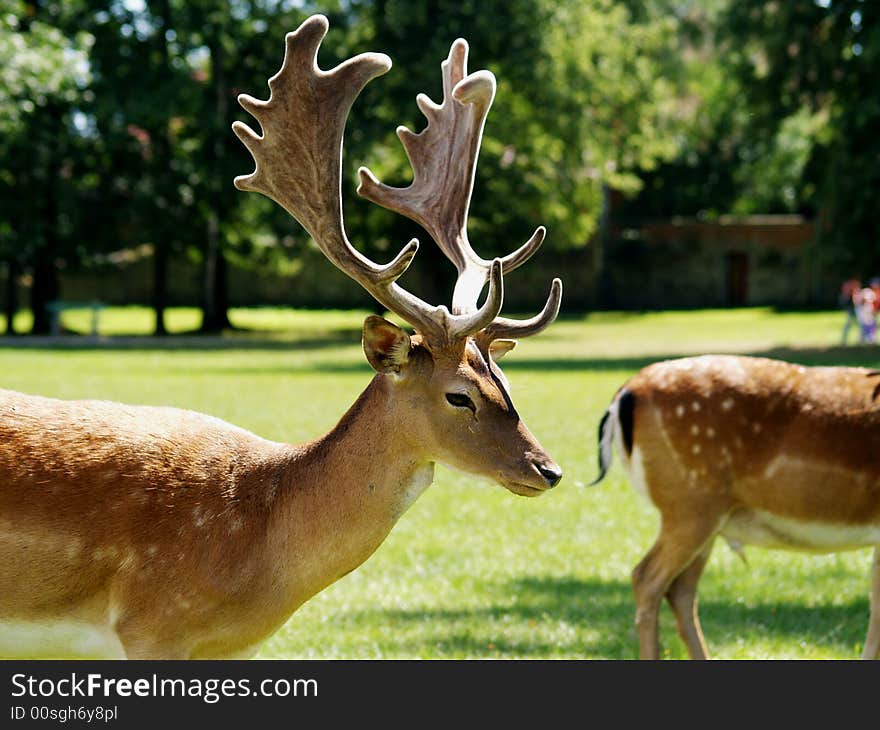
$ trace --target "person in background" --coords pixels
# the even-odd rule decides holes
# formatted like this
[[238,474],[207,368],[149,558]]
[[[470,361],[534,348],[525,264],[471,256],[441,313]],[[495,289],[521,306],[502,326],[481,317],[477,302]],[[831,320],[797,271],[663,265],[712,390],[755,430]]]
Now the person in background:
[[872,287],[865,287],[856,293],[854,297],[854,301],[860,326],[860,342],[872,344],[876,342],[876,323],[878,308],[880,305],[880,300]]
[[843,282],[840,292],[839,301],[839,306],[845,311],[846,317],[841,336],[841,344],[845,345],[848,343],[849,331],[854,324],[860,327],[856,309],[856,299],[861,289],[861,281],[854,277]]

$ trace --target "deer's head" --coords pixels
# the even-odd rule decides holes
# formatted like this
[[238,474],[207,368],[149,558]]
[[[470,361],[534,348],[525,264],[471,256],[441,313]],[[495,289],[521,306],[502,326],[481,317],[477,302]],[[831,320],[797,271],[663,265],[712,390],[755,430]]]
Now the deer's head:
[[[535,495],[558,483],[562,473],[522,422],[513,406],[507,380],[496,362],[521,338],[541,331],[556,318],[561,300],[561,281],[554,279],[544,310],[528,321],[499,317],[503,299],[503,275],[525,262],[542,244],[545,232],[541,227],[520,249],[503,258],[487,261],[476,255],[467,238],[467,216],[484,122],[495,93],[495,78],[488,70],[466,74],[467,43],[456,39],[442,68],[444,99],[439,106],[420,94],[416,100],[429,125],[418,135],[401,126],[397,131],[413,168],[413,183],[400,189],[381,184],[365,167],[360,169],[359,195],[418,222],[459,270],[450,308],[430,305],[395,283],[411,263],[419,244],[414,238],[388,265],[378,265],[353,248],[344,231],[341,195],[341,154],[344,125],[353,101],[368,81],[390,69],[391,61],[383,54],[363,53],[326,72],[318,68],[315,56],[329,26],[324,16],[313,16],[286,37],[286,52],[281,70],[269,80],[270,98],[264,102],[242,94],[238,102],[261,123],[262,137],[239,121],[232,127],[257,162],[255,172],[235,179],[236,188],[263,193],[282,206],[302,224],[332,263],[361,284],[376,300],[415,329],[414,336],[380,316],[366,319],[363,340],[368,360],[386,384],[401,421],[401,429],[416,437],[423,452],[434,459],[493,479],[517,494]],[[485,301],[478,306],[479,296],[488,283]]]

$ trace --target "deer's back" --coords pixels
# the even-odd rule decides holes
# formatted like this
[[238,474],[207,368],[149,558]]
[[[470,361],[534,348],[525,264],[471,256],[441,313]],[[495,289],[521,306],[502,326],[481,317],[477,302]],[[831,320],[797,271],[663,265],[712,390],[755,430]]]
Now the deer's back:
[[742,505],[803,520],[819,518],[840,524],[879,524],[880,516],[880,376],[860,368],[811,368],[760,358],[725,356],[704,356],[660,363],[645,368],[626,385],[634,397],[633,439],[648,477],[654,474],[653,500],[681,499],[681,483],[693,485],[687,493],[698,499],[703,491],[729,499],[731,505]]
[[275,459],[283,447],[209,416],[179,409],[135,406],[99,401],[62,401],[0,390],[0,616],[10,607],[33,613],[69,612],[83,600],[82,612],[103,611],[114,580],[142,580],[161,575],[168,602],[190,590],[206,592],[241,581],[244,590],[253,546],[261,541],[267,513],[278,488]]

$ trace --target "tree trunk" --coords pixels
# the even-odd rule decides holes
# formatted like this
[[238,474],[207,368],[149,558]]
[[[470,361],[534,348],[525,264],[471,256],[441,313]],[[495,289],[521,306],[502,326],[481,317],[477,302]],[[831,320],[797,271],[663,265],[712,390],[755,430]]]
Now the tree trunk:
[[227,259],[221,247],[218,253],[214,271],[215,276],[214,287],[218,328],[221,330],[231,328],[231,324],[228,318],[228,309],[229,305],[228,298],[227,273]]
[[[45,173],[45,185],[43,199],[43,213],[40,223],[41,235],[33,255],[33,282],[31,290],[31,306],[33,317],[31,334],[42,335],[51,334],[51,317],[45,305],[59,297],[60,287],[56,266],[60,243],[58,235],[59,211],[59,195],[58,184],[60,163],[58,150],[54,141],[50,141],[45,151],[44,164],[38,163]],[[45,114],[50,132],[46,138],[54,140],[51,132],[60,128],[61,110],[53,104],[47,107]]]
[[17,334],[15,329],[14,320],[15,315],[18,309],[18,301],[17,282],[19,274],[19,269],[18,262],[14,259],[10,259],[7,263],[7,285],[4,309],[6,320],[5,335],[13,335]]
[[[155,315],[154,336],[164,336],[168,333],[164,316],[167,305],[167,288],[168,266],[170,256],[171,242],[165,235],[154,235],[152,305]],[[161,181],[163,177],[170,177],[171,153],[172,148],[167,121],[163,128],[157,131],[154,138],[155,158],[154,162],[156,179]],[[160,0],[156,5],[161,21],[162,32],[156,34],[161,63],[165,74],[170,75],[172,71],[170,62],[169,43],[166,31],[171,27],[171,13],[169,0]],[[170,232],[172,226],[162,225],[158,229]]]
[[154,244],[153,265],[153,281],[152,304],[155,314],[154,336],[165,336],[167,332],[165,320],[165,310],[167,306],[167,281],[168,259],[168,247],[165,242]]
[[209,42],[211,62],[211,76],[214,90],[213,139],[210,147],[211,157],[209,168],[212,172],[210,211],[207,224],[203,287],[203,317],[201,331],[205,333],[218,333],[231,326],[228,318],[226,282],[226,263],[223,252],[223,239],[219,211],[222,197],[219,187],[223,178],[224,141],[220,134],[220,129],[225,135],[228,109],[223,38],[226,31],[224,24],[212,29],[213,37]]
[[593,282],[595,306],[599,309],[606,309],[614,305],[614,296],[613,285],[608,274],[607,265],[607,250],[610,240],[611,208],[611,192],[607,183],[603,183],[601,190],[601,210],[596,234],[593,238]]
[[58,298],[59,284],[54,259],[54,248],[47,245],[42,248],[36,253],[33,271],[33,283],[31,289],[31,307],[33,315],[32,335],[48,335],[51,330],[51,319],[46,307],[49,302]]
[[203,288],[203,317],[201,329],[202,333],[211,334],[217,334],[232,326],[228,318],[227,301],[228,293],[226,279],[227,262],[222,250],[220,239],[220,228],[219,217],[213,210],[209,216],[207,230]]

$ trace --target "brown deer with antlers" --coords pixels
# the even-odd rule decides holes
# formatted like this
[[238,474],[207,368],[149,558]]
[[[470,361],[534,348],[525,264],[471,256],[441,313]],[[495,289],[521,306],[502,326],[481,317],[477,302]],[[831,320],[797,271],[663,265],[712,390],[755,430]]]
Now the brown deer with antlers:
[[660,531],[654,545],[632,573],[640,651],[642,658],[659,658],[658,613],[664,595],[673,610],[679,632],[692,659],[706,659],[708,655],[697,612],[696,589],[716,537],[726,538],[737,551],[744,545],[825,553],[874,545],[869,625],[862,658],[876,658],[880,649],[880,467],[880,418],[878,372],[856,368],[828,367],[810,368],[763,358],[727,356],[706,356],[661,362],[644,368],[617,392],[599,427],[600,482],[612,461],[612,445],[618,452],[629,480],[660,512]]
[[[555,319],[562,287],[555,279],[544,311],[530,320],[501,318],[502,275],[522,264],[541,245],[543,229],[514,254],[489,262],[476,255],[467,240],[466,217],[483,126],[496,86],[489,71],[466,74],[467,43],[457,40],[442,67],[444,100],[438,107],[421,95],[417,102],[430,123],[421,134],[398,130],[415,173],[411,187],[389,188],[361,169],[361,195],[421,223],[459,271],[451,308],[429,305],[395,283],[417,252],[412,240],[390,264],[380,266],[359,253],[345,237],[341,201],[341,149],[345,119],[363,85],[391,67],[386,55],[362,54],[325,73],[316,66],[317,50],[329,27],[326,18],[314,15],[287,37],[283,68],[269,80],[270,100],[263,102],[242,94],[240,104],[260,122],[262,136],[237,121],[233,129],[257,161],[254,173],[235,179],[238,189],[261,192],[283,206],[304,226],[329,260],[415,329],[414,336],[379,316],[368,317],[363,328],[363,350],[377,374],[331,433],[299,447],[271,442],[211,417],[181,410],[89,401],[67,402],[0,391],[0,655],[164,658],[248,656],[306,600],[361,564],[377,549],[402,514],[432,481],[435,460],[494,480],[518,495],[537,496],[560,481],[561,472],[518,416],[497,361],[519,338],[538,333]],[[478,297],[488,281],[486,301],[477,307]]]

